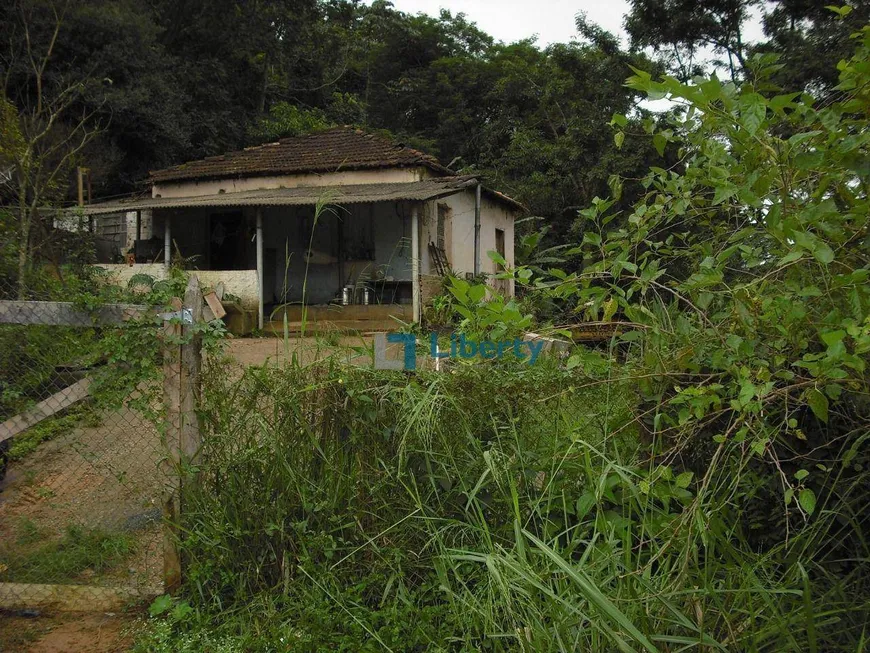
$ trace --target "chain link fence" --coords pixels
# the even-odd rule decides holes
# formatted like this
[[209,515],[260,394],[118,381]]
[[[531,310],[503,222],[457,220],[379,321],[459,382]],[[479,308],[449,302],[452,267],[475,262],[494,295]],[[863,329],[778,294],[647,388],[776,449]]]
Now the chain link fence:
[[[178,478],[174,446],[166,444],[179,427],[177,412],[172,425],[167,413],[166,387],[179,387],[181,327],[143,306],[104,302],[88,288],[74,288],[59,283],[46,290],[22,292],[19,287],[0,287],[0,608],[12,609],[52,605],[68,610],[107,610],[162,593],[166,583],[166,550],[174,550],[164,520]],[[76,302],[56,301],[74,294]]]

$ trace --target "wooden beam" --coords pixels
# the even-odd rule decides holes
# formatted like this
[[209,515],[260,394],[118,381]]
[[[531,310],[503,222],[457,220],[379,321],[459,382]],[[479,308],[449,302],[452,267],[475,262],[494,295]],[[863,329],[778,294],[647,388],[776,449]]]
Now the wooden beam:
[[84,310],[70,302],[30,301],[20,301],[2,300],[0,304],[0,324],[54,325],[59,326],[76,326],[87,327],[120,324],[148,312],[148,306],[131,304],[108,304],[97,308],[92,311]]
[[198,278],[191,274],[184,296],[184,308],[191,311],[192,323],[183,325],[183,341],[181,347],[181,428],[179,446],[185,465],[197,464],[201,445],[200,427],[197,412],[200,402],[200,386],[202,334],[196,327],[203,321],[203,297]]
[[203,320],[203,297],[197,276],[193,275],[189,280],[183,303],[176,298],[173,304],[173,310],[189,310],[192,318],[191,324],[182,324],[175,321],[166,321],[164,327],[165,340],[164,351],[164,396],[167,416],[165,438],[168,455],[164,458],[163,469],[165,484],[163,503],[164,529],[163,538],[165,591],[173,593],[179,590],[183,579],[183,560],[180,548],[184,488],[197,481],[190,468],[198,463],[201,445],[200,429],[197,412],[200,400],[201,350],[202,336],[196,325]]
[[256,207],[256,259],[258,286],[258,328],[262,330],[264,326],[264,252],[262,207]]
[[[164,339],[163,370],[164,374],[164,404],[166,415],[166,426],[165,441],[167,453],[161,464],[163,479],[165,483],[163,497],[163,572],[164,590],[168,592],[176,592],[181,586],[181,559],[178,541],[180,534],[178,527],[178,519],[180,514],[179,495],[179,462],[178,438],[180,407],[180,361],[181,355],[180,346],[176,344],[181,336],[181,324],[176,321],[165,320],[163,329]],[[173,298],[170,304],[173,311],[181,311],[183,306],[181,298]]]
[[226,315],[226,311],[216,293],[213,291],[204,295],[204,298],[213,315],[212,319],[218,319],[222,318]]
[[60,611],[110,611],[119,610],[135,602],[154,598],[157,593],[153,591],[145,591],[129,587],[105,587],[74,585],[18,583],[10,583],[2,582],[0,586],[0,609],[13,610],[31,608],[50,608]]
[[91,379],[85,378],[54,394],[27,411],[11,418],[0,424],[0,443],[9,439],[79,401],[88,397],[91,383]]

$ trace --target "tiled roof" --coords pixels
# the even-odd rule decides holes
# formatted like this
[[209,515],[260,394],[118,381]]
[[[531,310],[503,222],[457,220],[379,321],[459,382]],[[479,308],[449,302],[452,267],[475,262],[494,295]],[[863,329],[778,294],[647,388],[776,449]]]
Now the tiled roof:
[[[385,183],[333,186],[266,189],[186,197],[162,198],[145,198],[134,200],[122,200],[93,204],[77,209],[87,215],[95,215],[149,209],[166,209],[214,207],[275,206],[289,206],[312,205],[322,201],[337,205],[391,201],[423,201],[451,195],[477,185],[478,179],[473,176],[452,176],[427,179],[418,182],[396,183]],[[520,212],[524,208],[513,200],[493,191],[487,191]]]
[[450,170],[443,166],[432,156],[380,136],[349,127],[337,127],[325,131],[284,139],[274,143],[264,144],[151,172],[151,182],[239,177],[313,172],[317,173],[392,167],[426,167],[443,174],[451,174]]

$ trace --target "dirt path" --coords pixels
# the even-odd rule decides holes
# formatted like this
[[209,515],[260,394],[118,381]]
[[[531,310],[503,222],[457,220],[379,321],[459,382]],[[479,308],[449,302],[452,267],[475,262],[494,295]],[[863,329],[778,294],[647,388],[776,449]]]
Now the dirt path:
[[[31,582],[126,586],[159,591],[162,562],[160,544],[160,439],[155,428],[135,411],[125,408],[103,414],[99,425],[75,429],[41,445],[23,460],[10,463],[8,476],[0,486],[0,582]],[[102,569],[98,575],[83,562],[84,568],[70,573],[69,551],[62,550],[40,562],[42,568],[33,570],[32,556],[48,543],[70,538],[70,527],[85,533],[97,532],[117,536],[130,544],[129,553],[115,569]]]
[[67,613],[60,615],[26,616],[0,613],[0,651],[12,653],[119,653],[131,650],[136,630],[141,627],[142,619],[138,615],[113,613],[96,614],[88,613]]
[[226,352],[243,366],[260,365],[267,363],[282,364],[296,355],[302,363],[308,363],[338,353],[345,359],[357,362],[371,360],[370,356],[362,352],[359,348],[372,346],[372,336],[343,336],[333,339],[311,337],[301,338],[291,337],[286,342],[281,338],[274,337],[254,338],[235,338],[228,341]]

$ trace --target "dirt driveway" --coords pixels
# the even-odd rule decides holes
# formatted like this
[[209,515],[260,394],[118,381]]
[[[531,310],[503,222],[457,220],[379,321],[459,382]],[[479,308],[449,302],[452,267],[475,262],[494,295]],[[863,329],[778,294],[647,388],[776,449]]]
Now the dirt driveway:
[[295,357],[304,364],[338,353],[343,359],[360,364],[371,361],[371,356],[364,350],[372,347],[373,337],[365,335],[355,335],[330,338],[310,337],[301,338],[291,337],[286,340],[276,337],[250,338],[235,338],[228,341],[226,353],[244,366],[261,365],[268,363],[281,365]]
[[143,624],[142,618],[136,614],[114,613],[66,613],[56,616],[0,612],[0,651],[12,653],[120,653],[131,649],[136,630]]

